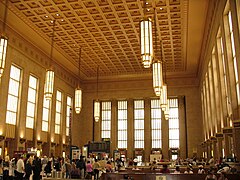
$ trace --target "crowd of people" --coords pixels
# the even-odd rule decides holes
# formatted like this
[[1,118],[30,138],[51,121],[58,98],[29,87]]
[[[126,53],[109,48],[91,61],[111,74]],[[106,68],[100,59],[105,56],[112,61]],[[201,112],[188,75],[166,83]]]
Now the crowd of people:
[[[181,159],[180,157],[175,161],[174,162],[175,169],[174,171],[170,171],[167,164],[163,164],[162,168],[160,168],[160,173],[164,173],[183,174],[195,174],[193,173],[202,174],[206,174],[206,176],[205,180],[228,180],[226,175],[231,173],[232,174],[233,174],[237,172],[236,168],[232,167],[227,163],[225,158],[220,157],[220,159],[216,160],[211,156],[208,161],[203,159],[199,160],[195,158],[189,158],[185,160]],[[150,169],[154,170],[157,169],[157,162],[161,162],[154,159],[150,164]],[[165,160],[161,160],[162,163]],[[218,176],[215,175],[218,174]]]
[[42,158],[36,156],[27,154],[28,155],[22,155],[16,158],[11,158],[7,155],[4,159],[0,156],[0,174],[2,174],[4,180],[39,180],[43,177],[51,177],[71,179],[99,179],[103,172],[111,172],[115,171],[123,165],[120,160],[116,160],[115,162],[111,159],[104,158],[100,160],[96,158],[92,157],[87,158],[81,155],[79,159],[75,159],[71,161],[68,157],[64,158],[60,157],[56,158],[57,157],[52,157],[48,158],[47,156],[41,157]]
[[[24,156],[22,155],[17,158],[11,158],[7,155],[3,160],[0,156],[0,174],[2,174],[4,180],[11,180],[15,179],[20,180],[38,180],[45,176],[46,177],[57,177],[70,179],[99,179],[103,172],[115,172],[129,168],[133,170],[140,170],[138,161],[137,157],[132,159],[118,158],[114,160],[113,158],[104,158],[100,159],[93,157],[89,157],[87,158],[81,155],[79,159],[75,159],[71,161],[68,157],[64,158],[58,157],[59,158],[53,157],[48,158],[47,156],[41,157],[41,158],[33,155],[29,155]],[[168,165],[161,162],[166,162],[164,159],[159,160],[153,159],[149,164],[150,169],[158,171],[159,168],[160,173],[187,174],[191,174],[195,173],[202,174],[206,174],[206,180],[211,179],[217,180],[217,176],[214,174],[220,174],[218,180],[227,180],[226,174],[230,173],[234,173],[233,169],[224,161],[224,158],[220,158],[217,162],[212,157],[207,161],[192,159],[188,159],[184,161],[179,158],[175,161],[173,166],[169,169]],[[160,162],[164,165],[160,166],[159,165]],[[173,167],[176,169],[173,172]]]
[[3,176],[3,179],[6,180],[14,180],[12,179],[22,180],[24,179],[29,180],[31,175],[33,180],[39,180],[41,176],[42,168],[42,163],[40,158],[36,156],[33,157],[29,155],[28,154],[25,158],[22,154],[18,158],[14,158],[10,159],[11,158],[7,155],[3,160],[1,156],[0,159],[0,172]]

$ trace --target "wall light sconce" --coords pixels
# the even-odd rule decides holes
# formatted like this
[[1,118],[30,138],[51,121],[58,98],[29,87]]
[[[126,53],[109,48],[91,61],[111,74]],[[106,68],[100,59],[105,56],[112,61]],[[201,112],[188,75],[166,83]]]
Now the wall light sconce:
[[5,139],[5,136],[1,135],[0,136],[0,142]]
[[22,144],[26,142],[26,139],[24,138],[20,138],[20,143]]
[[42,145],[43,142],[41,140],[37,140],[37,145]]

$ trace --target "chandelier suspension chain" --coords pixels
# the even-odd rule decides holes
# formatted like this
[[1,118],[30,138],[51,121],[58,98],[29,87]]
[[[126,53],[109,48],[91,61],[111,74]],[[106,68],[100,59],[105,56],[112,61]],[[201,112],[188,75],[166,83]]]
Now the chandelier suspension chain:
[[80,46],[79,51],[79,78],[80,80],[80,75],[81,61],[81,54],[82,48]]
[[99,64],[97,67],[97,100],[98,98],[98,87],[99,75]]
[[7,14],[8,6],[8,0],[6,0],[5,7],[4,17],[3,22],[3,33],[5,33],[6,25]]
[[154,50],[155,54],[155,57],[154,55],[155,62],[157,62],[159,61],[155,59],[158,59],[156,58],[157,50],[157,22],[156,24],[157,17],[156,12],[156,8],[154,8],[154,19],[155,33],[155,52]]
[[50,65],[52,65],[52,60],[53,52],[54,44],[54,40],[55,30],[56,20],[53,20],[53,24],[52,37],[51,42],[52,40],[51,44],[50,57]]

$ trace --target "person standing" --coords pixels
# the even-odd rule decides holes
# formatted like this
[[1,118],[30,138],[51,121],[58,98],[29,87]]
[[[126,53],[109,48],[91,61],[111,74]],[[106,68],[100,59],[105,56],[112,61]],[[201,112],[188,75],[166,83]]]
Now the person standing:
[[23,180],[24,170],[24,165],[23,156],[21,155],[17,162],[16,177],[16,179],[21,180]]
[[33,171],[33,180],[40,180],[40,174],[42,170],[42,166],[41,161],[38,157],[36,157],[33,162],[33,167],[32,165]]
[[84,179],[84,175],[86,170],[86,166],[83,156],[82,157],[81,155],[80,160],[77,161],[76,166],[80,171],[80,178],[83,179]]
[[134,169],[137,169],[138,160],[136,156],[133,161]]
[[52,173],[52,162],[50,160],[46,163],[48,164],[44,167],[44,171],[47,177],[51,177]]
[[8,179],[11,180],[13,180],[15,175],[15,172],[14,174],[16,163],[15,158],[14,158],[10,160],[9,165],[9,174],[7,175],[9,175]]
[[70,179],[71,178],[70,174],[71,176],[71,166],[70,161],[71,160],[67,159],[66,158],[65,162],[64,166],[65,165],[66,179]]
[[87,161],[86,170],[87,175],[85,176],[89,178],[85,178],[87,179],[90,178],[88,179],[92,179],[93,172],[93,168],[91,163],[90,160]]
[[29,179],[32,174],[32,157],[29,157],[26,163],[25,168],[25,180],[29,180]]
[[95,161],[93,165],[94,177],[94,179],[98,179],[99,177],[100,163],[99,165],[98,159],[95,159]]
[[8,155],[6,157],[5,155],[5,160],[3,162],[3,179],[8,179],[9,177],[9,171],[10,159]]

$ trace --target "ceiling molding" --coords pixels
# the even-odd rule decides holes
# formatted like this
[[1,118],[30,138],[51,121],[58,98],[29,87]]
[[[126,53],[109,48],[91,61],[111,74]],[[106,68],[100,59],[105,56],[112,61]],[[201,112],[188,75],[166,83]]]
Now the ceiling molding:
[[[52,27],[51,20],[56,19],[57,23],[55,31],[53,60],[77,77],[78,73],[78,58],[79,47],[82,47],[81,79],[84,81],[90,81],[97,76],[97,66],[100,66],[99,77],[110,80],[118,78],[124,79],[137,78],[141,78],[145,76],[151,76],[151,69],[145,69],[142,64],[140,54],[139,25],[140,18],[143,18],[143,0],[88,0],[84,1],[74,0],[60,0],[56,1],[36,0],[21,1],[17,0],[10,0],[7,23],[10,27],[16,31],[34,46],[38,48],[48,56],[51,39]],[[185,77],[185,78],[192,77],[196,78],[199,72],[200,55],[202,43],[202,36],[204,28],[207,9],[208,0],[195,1],[185,0],[161,0],[157,1],[149,1],[146,17],[154,17],[153,3],[157,13],[157,40],[162,40],[164,59],[167,71],[167,76],[172,78]],[[159,51],[157,50],[155,54],[159,58]],[[3,10],[3,2],[0,2],[1,8]],[[160,42],[157,48],[160,49]]]

